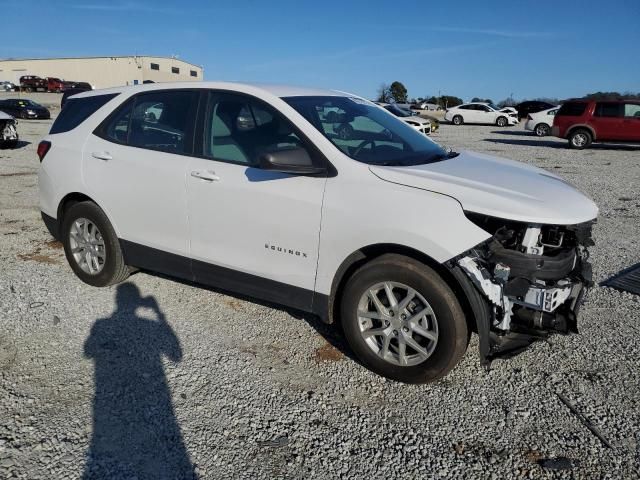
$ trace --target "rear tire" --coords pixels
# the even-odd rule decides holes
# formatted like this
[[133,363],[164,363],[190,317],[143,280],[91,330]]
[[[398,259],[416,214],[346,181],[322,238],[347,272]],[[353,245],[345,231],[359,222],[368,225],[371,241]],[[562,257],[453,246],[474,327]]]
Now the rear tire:
[[568,140],[570,148],[579,150],[583,149],[587,147],[591,144],[593,139],[591,134],[588,130],[584,129],[576,129],[569,134]]
[[462,116],[458,115],[455,115],[452,120],[452,123],[455,125],[462,125],[464,122]]
[[94,202],[84,201],[73,205],[65,211],[60,232],[61,237],[66,257],[74,273],[84,282],[92,286],[101,287],[113,285],[124,281],[129,275],[129,268],[126,266],[118,238],[106,215]]
[[[453,291],[435,271],[417,260],[397,254],[386,254],[366,264],[356,271],[346,284],[340,305],[342,326],[347,340],[353,351],[366,367],[381,375],[394,380],[407,383],[424,383],[436,381],[444,376],[459,363],[465,352],[469,341],[469,332],[464,313]],[[389,290],[395,301],[390,301]],[[371,291],[379,301],[374,301]]]
[[535,134],[540,137],[546,136],[550,134],[550,126],[544,123],[539,123],[541,124],[536,125],[534,129]]
[[504,127],[507,125],[507,121],[506,117],[502,116],[499,116],[496,121],[496,125],[499,127]]

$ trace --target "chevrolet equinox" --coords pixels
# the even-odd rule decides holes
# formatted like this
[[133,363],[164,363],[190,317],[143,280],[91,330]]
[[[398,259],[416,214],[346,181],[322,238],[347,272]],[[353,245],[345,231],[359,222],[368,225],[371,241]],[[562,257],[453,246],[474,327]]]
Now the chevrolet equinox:
[[38,148],[40,201],[43,220],[51,233],[62,241],[69,264],[80,280],[97,287],[120,283],[135,269],[153,271],[315,314],[328,323],[339,321],[349,345],[364,365],[387,378],[413,383],[433,381],[446,375],[463,357],[473,331],[479,336],[479,357],[484,366],[496,357],[510,355],[554,332],[565,333],[577,331],[577,314],[591,280],[587,248],[592,245],[591,228],[598,212],[596,205],[557,175],[520,163],[474,152],[446,150],[381,107],[355,95],[330,90],[230,83],[153,84],[86,92],[71,97]]

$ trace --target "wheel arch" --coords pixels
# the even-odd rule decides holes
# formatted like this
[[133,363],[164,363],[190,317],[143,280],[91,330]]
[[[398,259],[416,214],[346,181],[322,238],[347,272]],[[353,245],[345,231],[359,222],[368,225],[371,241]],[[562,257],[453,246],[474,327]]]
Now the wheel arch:
[[577,125],[573,125],[567,130],[566,137],[567,138],[569,138],[574,131],[579,130],[586,130],[591,134],[592,138],[592,140],[596,140],[596,134],[595,129],[593,129],[590,125],[586,124],[575,124]]
[[462,282],[463,278],[455,274],[455,270],[435,260],[419,250],[399,244],[384,243],[382,244],[373,244],[360,248],[345,258],[335,273],[331,287],[331,291],[327,299],[326,314],[323,319],[328,323],[338,323],[338,312],[342,294],[347,281],[357,269],[374,259],[382,255],[391,253],[403,255],[416,260],[426,265],[439,274],[455,294],[464,312],[467,323],[471,331],[478,331],[478,315],[477,308],[474,304],[474,299],[470,297],[468,289]]
[[99,203],[89,196],[80,192],[72,192],[65,195],[59,202],[56,213],[56,231],[57,235],[53,235],[59,240],[60,230],[62,224],[65,211],[69,209],[73,205],[85,201],[89,201],[97,205],[104,213],[107,217],[112,227],[118,236],[118,230],[110,215],[108,213]]

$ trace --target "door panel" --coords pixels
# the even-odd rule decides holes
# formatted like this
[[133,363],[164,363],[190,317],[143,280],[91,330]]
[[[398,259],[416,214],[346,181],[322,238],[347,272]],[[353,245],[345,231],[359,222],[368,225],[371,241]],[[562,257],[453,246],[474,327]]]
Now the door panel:
[[640,103],[628,103],[624,105],[624,115],[622,127],[622,134],[627,141],[640,141]]
[[621,139],[622,123],[622,104],[615,102],[598,102],[595,106],[594,113],[589,123],[595,128],[597,140],[612,140]]
[[475,105],[469,105],[465,111],[464,115],[465,117],[465,122],[470,123],[481,123],[482,119],[479,111],[477,110],[476,109]]
[[[133,242],[174,253],[188,255],[188,245],[185,176],[189,161],[189,157],[114,144],[92,134],[84,146],[84,177],[88,190],[96,201],[108,214],[117,228],[120,237]],[[100,156],[107,156],[111,159],[101,159]]]
[[188,244],[188,224],[185,177],[190,159],[187,155],[192,136],[196,102],[195,94],[174,90],[166,93],[160,92],[139,94],[113,115],[88,138],[83,151],[83,173],[88,192],[105,211],[112,220],[120,238],[136,244],[187,257],[189,253]]
[[[297,138],[291,131],[289,122],[264,104],[255,105],[250,97],[232,94],[211,95],[205,116],[203,158],[191,158],[187,180],[190,226],[191,252],[196,280],[305,309],[310,309],[317,265],[322,202],[326,177],[297,176],[256,168],[256,159],[261,148],[268,148],[271,152]],[[291,294],[298,299],[285,298]]]
[[[211,272],[215,276],[220,273],[208,267],[208,263],[313,291],[317,262],[322,197],[326,178],[300,177],[206,159],[192,159],[188,170],[196,172],[209,172],[219,179],[212,181],[190,176],[188,180],[188,195],[192,258],[206,264],[193,263],[196,280],[212,283]],[[228,289],[238,291],[230,284]]]

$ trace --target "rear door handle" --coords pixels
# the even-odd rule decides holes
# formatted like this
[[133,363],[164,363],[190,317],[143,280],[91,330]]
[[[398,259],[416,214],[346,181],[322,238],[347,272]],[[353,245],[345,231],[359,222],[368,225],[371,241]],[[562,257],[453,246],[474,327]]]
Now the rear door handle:
[[103,151],[101,152],[92,152],[92,157],[105,161],[112,160],[113,158],[109,152]]
[[221,180],[219,179],[221,178],[216,175],[215,176],[215,172],[209,171],[192,171],[190,176],[197,178],[210,182],[217,181]]

